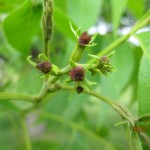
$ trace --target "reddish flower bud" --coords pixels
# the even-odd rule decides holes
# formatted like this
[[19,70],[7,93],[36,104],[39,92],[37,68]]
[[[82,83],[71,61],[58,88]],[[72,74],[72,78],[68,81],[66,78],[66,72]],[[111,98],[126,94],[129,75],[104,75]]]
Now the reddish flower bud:
[[45,74],[48,74],[46,73],[50,72],[50,69],[51,71],[52,65],[48,62],[43,62],[39,63],[35,66]]
[[91,37],[93,36],[90,36],[86,33],[88,32],[83,32],[81,36],[79,37],[78,41],[81,46],[83,46],[88,45],[91,40]]
[[74,81],[82,81],[84,79],[85,73],[84,68],[80,66],[77,66],[77,67],[73,69],[69,72],[70,78]]
[[76,90],[78,94],[82,93],[84,89],[82,88],[84,87],[78,86],[77,86]]

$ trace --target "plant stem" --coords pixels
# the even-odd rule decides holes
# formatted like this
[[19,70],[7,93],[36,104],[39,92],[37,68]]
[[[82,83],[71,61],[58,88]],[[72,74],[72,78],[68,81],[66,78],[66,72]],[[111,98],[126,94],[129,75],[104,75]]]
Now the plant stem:
[[[84,90],[83,92],[89,95],[93,96],[106,103],[110,106],[123,118],[127,120],[133,125],[134,125],[134,121],[132,117],[130,116],[128,116],[128,114],[127,110],[123,109],[122,106],[116,103],[110,99],[108,99],[108,98],[104,96],[99,93],[97,93],[93,91],[88,90]],[[74,90],[74,87],[70,86],[61,85],[59,90]]]
[[92,91],[89,91],[85,90],[84,93],[91,95],[101,100],[106,103],[112,107],[114,107],[112,106],[117,104],[113,104],[115,103],[111,100],[107,98],[102,95]]
[[[125,109],[120,105],[116,103],[110,99],[104,96],[99,93],[97,93],[93,91],[88,90],[84,90],[83,93],[93,96],[106,103],[114,109],[112,110],[114,110],[123,118],[127,120],[131,123],[132,126],[134,126],[134,121],[135,123],[133,116],[132,118],[131,114],[129,114],[128,110]],[[47,96],[49,93],[50,92],[56,92],[62,90],[74,90],[74,87],[72,86],[63,85],[59,85],[59,84],[55,86],[55,83],[53,86],[49,88],[49,92],[48,90],[46,91],[45,92],[43,96],[43,98]]]
[[15,100],[28,102],[32,102],[33,104],[34,100],[33,97],[29,95],[18,93],[11,93],[4,92],[0,93],[0,100]]
[[[89,95],[91,95],[97,98],[110,105],[111,106],[116,105],[113,101],[107,98],[102,95],[92,91],[84,90],[83,92]],[[62,90],[74,90],[74,87],[72,86],[61,85],[60,88]]]
[[67,73],[68,73],[71,68],[71,66],[69,65],[67,66],[62,69],[61,70],[61,75],[57,76],[54,76],[50,78],[49,77],[48,84],[50,83],[53,83],[60,79],[61,76]]
[[125,111],[127,110],[122,110],[122,106],[116,103],[104,96],[100,94],[93,91],[84,91],[84,93],[91,95],[106,103],[110,106],[123,118],[127,120],[133,125],[134,125],[134,121],[131,117],[131,116],[126,115],[129,113]]
[[147,146],[148,146],[149,150],[150,148],[150,138],[146,133],[142,132],[140,132],[140,134],[145,141]]
[[38,95],[34,97],[37,102],[40,102],[46,95],[48,91],[47,86],[47,85],[46,81],[44,81],[41,89]]
[[[102,56],[108,54],[114,50],[114,49],[120,45],[125,41],[131,36],[135,33],[140,29],[146,25],[149,21],[150,19],[150,15],[147,14],[150,14],[150,10],[144,15],[148,16],[143,20],[140,21],[142,22],[139,22],[132,27],[131,31],[127,34],[121,37],[106,48],[97,54],[97,56]],[[91,63],[95,61],[96,60],[92,58],[88,63]]]
[[50,43],[47,41],[45,41],[44,45],[45,57],[46,55],[49,59],[50,54],[49,47],[48,45]]
[[27,127],[24,116],[21,116],[21,122],[24,136],[25,143],[26,145],[26,150],[32,150],[31,145],[30,139],[29,136]]

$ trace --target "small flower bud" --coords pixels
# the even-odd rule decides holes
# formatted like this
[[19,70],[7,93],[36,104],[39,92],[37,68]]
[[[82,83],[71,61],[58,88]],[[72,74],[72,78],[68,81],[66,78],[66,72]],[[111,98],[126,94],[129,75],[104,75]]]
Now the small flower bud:
[[91,40],[91,37],[93,36],[90,36],[86,33],[88,32],[83,32],[81,36],[79,37],[78,41],[81,46],[84,46],[89,44]]
[[84,89],[82,88],[84,87],[78,86],[77,86],[76,90],[78,94],[82,93]]
[[48,62],[43,62],[39,63],[35,66],[45,74],[49,73],[52,67],[52,65]]
[[109,64],[109,58],[107,56],[103,56],[101,57],[100,58],[100,62],[103,64]]
[[101,73],[107,76],[107,74],[112,72],[114,69],[115,68],[111,66],[113,65],[111,65],[108,57],[107,56],[103,56],[101,57],[100,58],[99,63],[97,67],[97,69],[100,69]]
[[84,79],[85,73],[84,68],[80,66],[77,66],[77,67],[73,69],[69,72],[69,77],[70,75],[71,80],[76,81],[82,81]]

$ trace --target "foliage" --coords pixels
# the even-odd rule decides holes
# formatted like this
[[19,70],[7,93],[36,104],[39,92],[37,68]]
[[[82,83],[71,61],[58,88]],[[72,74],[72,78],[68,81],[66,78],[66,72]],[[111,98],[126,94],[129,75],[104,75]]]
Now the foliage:
[[[150,10],[150,2],[142,0],[83,0],[55,0],[53,5],[52,0],[0,0],[0,91],[0,148],[3,150],[8,150],[12,149],[17,150],[50,150],[48,149],[92,150],[106,149],[115,150],[126,150],[127,148],[133,150],[150,150],[150,97],[149,93],[150,89],[149,67],[150,63],[150,34],[149,30]],[[91,35],[84,31],[93,31],[92,29],[99,31],[99,25],[104,22],[106,27],[108,27],[108,31],[104,34]],[[131,31],[124,35],[120,35],[119,31],[124,29],[129,26]],[[138,41],[138,45],[129,40],[134,38]],[[69,77],[69,72],[74,81],[72,83]],[[142,32],[142,28],[149,29]],[[38,68],[45,73],[40,72]]]

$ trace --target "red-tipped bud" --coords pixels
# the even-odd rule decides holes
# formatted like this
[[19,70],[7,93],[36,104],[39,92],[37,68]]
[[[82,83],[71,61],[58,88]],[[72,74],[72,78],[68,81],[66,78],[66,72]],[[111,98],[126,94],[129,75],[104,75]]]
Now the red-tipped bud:
[[52,67],[52,65],[48,62],[43,62],[39,63],[35,66],[45,74],[49,73]]
[[78,41],[81,46],[84,46],[89,44],[91,40],[91,37],[93,36],[90,36],[86,33],[88,32],[83,32],[81,36],[79,37]]
[[71,80],[76,81],[82,81],[84,79],[85,73],[84,68],[80,66],[77,66],[77,67],[73,69],[69,72],[69,77],[70,75]]

